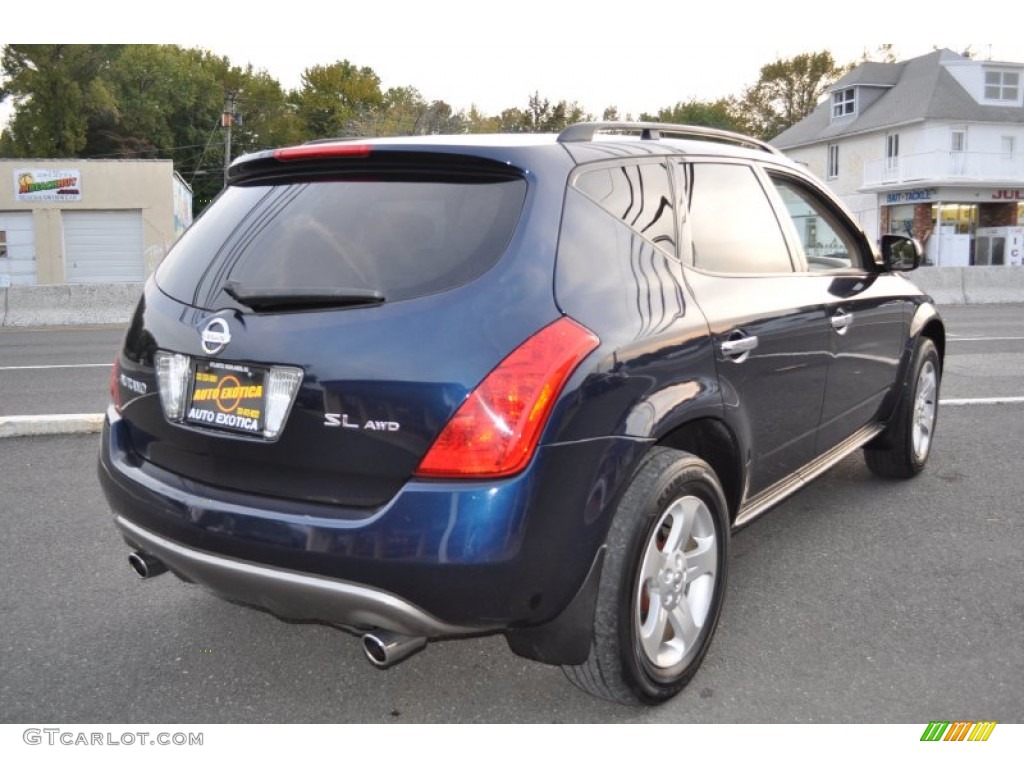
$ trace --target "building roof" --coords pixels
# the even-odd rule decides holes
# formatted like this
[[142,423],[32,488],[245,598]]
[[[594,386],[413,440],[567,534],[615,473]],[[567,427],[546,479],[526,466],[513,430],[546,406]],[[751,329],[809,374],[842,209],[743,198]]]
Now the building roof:
[[970,95],[944,65],[969,60],[947,48],[899,63],[868,62],[858,66],[838,81],[831,90],[853,87],[884,89],[880,96],[859,110],[855,117],[831,120],[831,99],[826,99],[808,116],[771,140],[771,144],[781,149],[787,149],[922,120],[949,120],[971,122],[1001,122],[1024,123],[1024,108],[980,104]]

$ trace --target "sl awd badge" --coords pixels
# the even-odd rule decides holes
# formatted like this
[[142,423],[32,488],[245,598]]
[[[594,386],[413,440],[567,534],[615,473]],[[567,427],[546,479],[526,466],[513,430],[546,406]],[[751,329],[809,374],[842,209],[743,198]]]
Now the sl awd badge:
[[201,345],[204,352],[209,355],[215,355],[221,352],[231,340],[231,336],[228,324],[223,318],[216,318],[207,323],[207,324],[201,332]]
[[340,427],[350,429],[357,429],[371,431],[381,431],[392,432],[399,431],[401,425],[397,422],[391,421],[369,420],[364,424],[351,423],[347,414],[331,413],[325,413],[324,426],[331,427]]

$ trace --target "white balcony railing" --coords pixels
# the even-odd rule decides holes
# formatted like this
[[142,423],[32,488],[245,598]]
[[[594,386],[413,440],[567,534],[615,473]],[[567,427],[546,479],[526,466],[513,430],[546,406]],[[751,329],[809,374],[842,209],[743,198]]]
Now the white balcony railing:
[[868,161],[864,163],[864,187],[871,187],[918,182],[930,184],[934,183],[1005,182],[1024,185],[1024,154],[934,151],[925,153]]

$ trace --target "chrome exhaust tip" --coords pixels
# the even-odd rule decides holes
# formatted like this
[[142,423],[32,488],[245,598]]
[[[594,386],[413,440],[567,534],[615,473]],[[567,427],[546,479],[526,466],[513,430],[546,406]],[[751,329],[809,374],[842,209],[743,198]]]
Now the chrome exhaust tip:
[[395,665],[424,648],[427,643],[426,637],[412,637],[385,630],[366,633],[362,636],[363,648],[367,658],[372,665],[380,669],[386,669]]
[[168,569],[164,563],[153,556],[140,550],[136,550],[129,555],[128,560],[129,564],[134,571],[140,578],[145,579],[154,577],[166,572]]

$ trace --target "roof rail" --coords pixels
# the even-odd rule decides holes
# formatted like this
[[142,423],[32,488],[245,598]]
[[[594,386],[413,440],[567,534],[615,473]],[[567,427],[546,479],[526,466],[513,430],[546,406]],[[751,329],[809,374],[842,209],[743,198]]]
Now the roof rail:
[[578,123],[565,128],[558,136],[558,141],[564,143],[593,141],[598,132],[640,133],[641,140],[658,140],[664,135],[711,140],[738,145],[781,155],[780,150],[761,140],[735,132],[700,126],[650,122],[603,121]]

